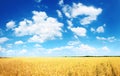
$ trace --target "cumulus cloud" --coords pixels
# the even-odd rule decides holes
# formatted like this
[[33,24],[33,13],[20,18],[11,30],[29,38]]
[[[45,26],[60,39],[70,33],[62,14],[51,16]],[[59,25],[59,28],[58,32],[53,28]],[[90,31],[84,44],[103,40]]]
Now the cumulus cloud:
[[73,32],[78,36],[82,36],[82,37],[86,36],[86,34],[87,30],[85,28],[81,27],[73,28],[75,27],[71,28],[72,33]]
[[26,49],[22,49],[19,53],[20,54],[24,54],[28,51]]
[[89,29],[92,31],[90,32],[95,32],[97,31],[93,28]]
[[[54,54],[59,54],[60,56],[64,55],[64,56],[69,54],[70,53],[74,53],[71,55],[97,55],[97,52],[99,55],[99,52],[103,52],[106,53],[110,51],[110,49],[106,46],[105,46],[101,48],[96,48],[87,44],[84,44],[79,41],[70,41],[64,46],[52,48],[45,48],[39,44],[35,44],[34,49],[35,50],[31,49],[32,51],[29,52],[29,54],[27,49],[15,50],[6,50],[5,48],[1,47],[0,48],[0,52],[1,52],[9,56],[23,56],[24,55],[28,56],[29,55],[30,56],[34,54],[34,56],[38,56],[40,55],[47,56],[45,55],[51,56],[49,55],[55,56],[52,54],[56,53]],[[65,53],[66,50],[67,53]]]
[[12,48],[13,44],[7,44],[7,48]]
[[0,52],[5,52],[7,50],[1,46],[0,47]]
[[60,10],[56,10],[56,11],[58,15],[58,17],[63,17],[61,11]]
[[38,42],[43,43],[45,39],[43,36],[42,39],[39,35],[35,35],[29,39],[28,42]]
[[39,44],[35,44],[35,47],[43,47]]
[[96,30],[97,33],[104,33],[104,27],[103,26],[99,26]]
[[102,13],[102,9],[100,8],[96,8],[92,6],[87,6],[81,3],[75,4],[77,3],[73,3],[73,5],[72,6],[66,5],[64,5],[62,9],[65,15],[69,18],[75,18],[79,16],[86,16],[80,20],[81,25],[85,25],[89,24],[95,20],[97,19],[98,15],[100,15]]
[[97,27],[97,29],[93,28],[89,29],[92,31],[90,32],[99,33],[104,33],[105,31],[105,29],[104,29],[106,26],[106,24],[102,24],[104,25]]
[[0,44],[1,44],[9,40],[7,37],[1,37],[0,40]]
[[81,50],[90,51],[95,51],[97,49],[88,45],[82,44],[81,43],[80,48]]
[[20,50],[16,49],[18,50],[9,49],[5,49],[5,51],[1,53],[3,53],[3,56],[13,57],[16,56],[28,56],[28,50],[26,49],[18,49]]
[[68,25],[68,29],[71,29],[69,28],[73,27],[73,25],[72,21],[68,20],[67,21]]
[[3,53],[6,54],[8,56],[14,56],[12,55],[16,54],[15,50],[8,50],[5,52]]
[[104,41],[112,42],[116,41],[116,38],[114,36],[106,38],[105,37],[101,37],[97,36],[96,39]]
[[72,18],[71,16],[72,10],[71,12],[72,8],[72,7],[68,5],[64,5],[62,9],[62,10],[66,17],[71,18]]
[[101,48],[103,49],[101,50],[106,51],[110,51],[110,49],[106,46],[105,46]]
[[82,42],[78,41],[70,41],[66,44],[72,46],[70,45],[74,46],[72,45],[78,45]]
[[14,21],[10,21],[7,23],[6,24],[7,29],[13,29],[15,26],[15,22]]
[[64,0],[59,0],[59,3],[57,3],[61,6],[63,6],[64,2]]
[[[107,46],[102,46],[97,48],[93,46],[86,44],[84,44],[79,41],[69,41],[67,44],[67,45],[59,47],[48,49],[43,49],[48,51],[47,52],[50,54],[57,52],[62,52],[63,54],[65,50],[66,51],[68,55],[69,52],[74,53],[71,55],[75,55],[73,56],[78,55],[84,55],[82,56],[87,55],[95,55],[93,56],[102,55],[109,55],[107,54],[111,52],[111,49]],[[66,53],[65,54],[66,56]]]
[[84,53],[90,53],[88,54],[95,53],[97,49],[93,47],[86,44],[83,44],[78,41],[69,41],[71,42],[67,42],[69,43],[65,46],[54,48],[48,50],[49,53],[52,53],[54,51],[63,51],[68,50],[68,52],[71,51],[78,53],[80,53],[84,55],[86,54]]
[[43,12],[33,11],[33,15],[32,20],[28,20],[26,19],[22,21],[19,22],[19,26],[17,28],[16,27],[14,31],[15,31],[16,36],[23,36],[28,35],[33,36],[27,41],[32,42],[39,42],[41,43],[47,40],[52,40],[57,38],[61,38],[62,36],[62,29],[63,23],[58,22],[56,18],[50,17],[49,18],[45,12]]
[[87,30],[85,28],[81,27],[74,27],[72,21],[71,20],[67,20],[68,26],[69,31],[70,30],[76,35],[80,37],[86,36],[86,34]]
[[17,41],[13,44],[18,44],[16,45],[20,44],[23,44],[24,42],[20,40],[21,41]]

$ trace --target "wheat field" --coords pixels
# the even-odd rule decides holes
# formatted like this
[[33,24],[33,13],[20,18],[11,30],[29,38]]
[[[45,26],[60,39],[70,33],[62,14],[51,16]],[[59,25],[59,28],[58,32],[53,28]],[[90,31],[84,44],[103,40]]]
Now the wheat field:
[[47,58],[0,58],[0,76],[120,76],[120,57],[55,57],[51,58],[45,57]]

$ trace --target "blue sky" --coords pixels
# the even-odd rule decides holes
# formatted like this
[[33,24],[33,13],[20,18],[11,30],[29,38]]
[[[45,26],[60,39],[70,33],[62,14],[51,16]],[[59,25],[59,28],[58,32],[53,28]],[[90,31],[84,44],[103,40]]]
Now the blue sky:
[[120,29],[119,31],[120,25],[120,1],[118,0],[113,0],[109,1],[103,0],[96,0],[98,1],[92,0],[0,0],[0,56],[74,56],[95,55],[120,55]]

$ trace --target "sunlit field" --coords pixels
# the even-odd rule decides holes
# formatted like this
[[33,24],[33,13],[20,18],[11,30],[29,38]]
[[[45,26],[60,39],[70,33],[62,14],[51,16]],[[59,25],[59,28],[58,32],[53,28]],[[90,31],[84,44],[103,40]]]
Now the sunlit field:
[[120,57],[55,57],[51,58],[45,57],[47,58],[0,58],[0,76],[120,76]]

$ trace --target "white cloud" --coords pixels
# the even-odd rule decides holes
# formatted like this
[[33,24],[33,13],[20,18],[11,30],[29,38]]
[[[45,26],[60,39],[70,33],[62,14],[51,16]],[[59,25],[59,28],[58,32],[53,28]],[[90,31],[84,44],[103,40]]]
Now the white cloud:
[[49,18],[45,12],[43,12],[33,11],[33,15],[34,14],[32,18],[34,20],[32,21],[33,20],[28,20],[26,19],[22,21],[19,22],[19,26],[16,28],[15,29],[15,34],[18,36],[23,36],[28,35],[33,36],[27,41],[32,42],[39,42],[41,43],[47,40],[52,40],[57,38],[61,38],[62,36],[62,29],[63,23],[58,22],[56,18],[50,17]]
[[5,53],[10,56],[13,56],[11,55],[15,54],[15,50],[7,50]]
[[41,38],[40,39],[39,35],[35,35],[29,39],[28,42],[38,42],[43,43],[45,39],[43,37]]
[[96,20],[98,15],[101,14],[102,10],[101,8],[96,8],[92,6],[88,6],[84,5],[81,3],[75,4],[77,3],[73,3],[72,7],[68,5],[64,5],[62,9],[65,15],[69,18],[75,18],[79,16],[86,16],[84,18],[80,20],[81,25],[85,25],[89,24],[93,21]]
[[5,49],[7,50],[3,52],[4,56],[12,57],[17,56],[23,56],[23,55],[27,56],[28,52],[27,54],[28,50],[27,49],[23,49],[19,50],[18,49],[16,50],[8,49],[10,50]]
[[99,26],[96,30],[97,33],[104,33],[104,27],[103,26]]
[[16,41],[15,44],[23,44],[24,42],[20,40],[21,41]]
[[86,35],[87,30],[85,28],[81,27],[73,27],[73,24],[71,20],[67,20],[68,25],[68,29],[72,31],[75,35],[74,37],[77,38],[77,36],[81,36],[79,37],[83,36],[87,36]]
[[72,10],[71,12],[72,8],[72,7],[68,5],[64,5],[62,9],[62,10],[66,17],[71,18],[71,14]]
[[114,37],[114,36],[106,38],[105,37],[101,37],[97,36],[96,39],[104,41],[113,42],[117,39]]
[[5,52],[7,50],[1,46],[0,47],[0,52]]
[[54,50],[54,52],[57,51],[64,51],[68,50],[68,52],[71,51],[75,53],[76,51],[76,53],[80,53],[84,55],[86,55],[86,53],[90,53],[88,54],[94,53],[98,50],[97,49],[91,46],[84,44],[82,44],[78,41],[73,42],[75,41],[73,41],[69,41],[71,42],[67,42],[69,43],[65,46],[54,48],[48,50],[48,53],[52,53]]
[[61,11],[60,10],[56,10],[57,13],[59,17],[63,17]]
[[7,48],[12,48],[12,45],[14,44],[7,44]]
[[84,44],[79,41],[70,41],[64,46],[52,48],[45,48],[43,47],[39,44],[35,44],[34,49],[35,50],[31,49],[31,50],[29,53],[27,49],[17,50],[7,50],[4,48],[0,46],[0,52],[1,52],[7,55],[8,56],[24,56],[22,55],[28,56],[32,56],[30,55],[34,54],[34,56],[41,56],[39,55],[47,56],[45,55],[51,56],[52,55],[53,56],[57,54],[61,56],[64,56],[70,54],[71,55],[75,55],[73,56],[77,55],[81,56],[82,55],[99,55],[101,52],[103,56],[104,55],[103,52],[106,53],[107,53],[111,50],[106,46],[101,47],[103,48],[96,48],[87,44]]
[[67,21],[68,25],[68,29],[72,28],[73,26],[73,25],[72,21],[68,20]]
[[113,42],[117,40],[116,39],[113,35],[112,37],[108,37],[107,39],[109,42]]
[[106,51],[110,51],[110,49],[106,46],[105,46],[101,48],[103,49],[101,50]]
[[59,3],[57,3],[61,6],[63,6],[64,2],[64,0],[59,0]]
[[93,28],[89,29],[92,31],[90,32],[99,33],[104,33],[105,31],[105,29],[104,29],[106,26],[106,24],[102,24],[104,25],[97,27],[97,29]]
[[7,37],[1,37],[0,40],[0,44],[1,44],[9,40]]
[[84,44],[79,41],[72,41],[68,42],[68,44],[64,46],[53,48],[49,49],[45,49],[48,53],[49,54],[55,53],[56,52],[61,53],[59,52],[64,53],[66,54],[64,56],[69,53],[73,53],[71,54],[74,55],[75,57],[75,55],[79,56],[84,55],[82,56],[87,55],[91,55],[95,56],[100,55],[110,55],[108,53],[112,52],[111,51],[111,49],[106,46],[98,47],[97,48],[93,46],[87,45],[89,44]]
[[95,51],[97,49],[88,45],[82,44],[81,43],[80,48],[81,50],[90,51]]
[[39,44],[35,44],[35,47],[43,47]]
[[90,32],[95,32],[97,31],[93,28],[89,29],[92,31]]
[[78,40],[79,40],[78,36],[74,35],[74,38]]
[[108,38],[102,37],[97,36],[96,38],[99,40],[106,40]]
[[71,31],[75,33],[76,35],[81,36],[86,36],[86,34],[87,30],[85,28],[81,27],[76,27],[78,28],[71,28]]
[[28,51],[26,49],[22,49],[19,53],[20,54],[24,54]]
[[10,21],[7,23],[6,24],[7,29],[13,29],[15,26],[15,22],[14,21]]
[[66,44],[71,46],[72,44],[72,46],[75,45],[79,45],[80,43],[80,41],[70,41]]
[[40,22],[44,22],[48,17],[46,13],[47,12],[43,12],[33,11],[32,13],[34,14],[32,18],[34,22],[39,23]]

